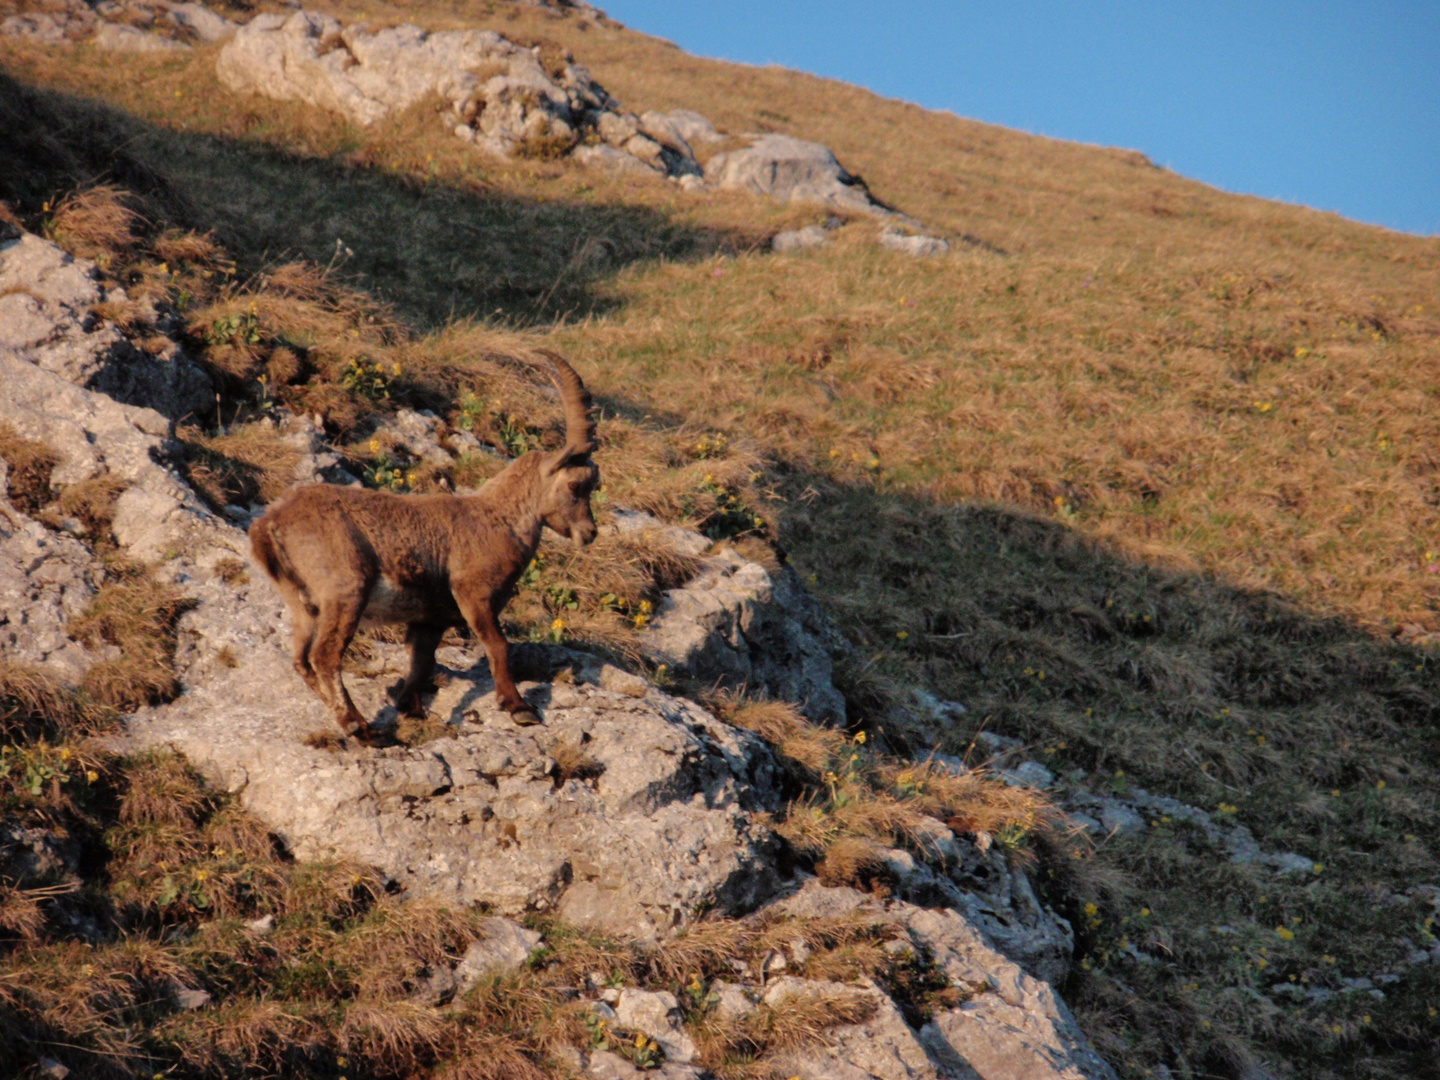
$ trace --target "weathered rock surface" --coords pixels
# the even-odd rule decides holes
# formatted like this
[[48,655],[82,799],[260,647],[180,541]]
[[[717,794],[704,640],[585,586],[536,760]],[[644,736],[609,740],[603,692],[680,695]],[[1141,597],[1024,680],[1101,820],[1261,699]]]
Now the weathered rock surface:
[[804,250],[823,246],[830,241],[825,227],[818,225],[810,225],[797,230],[787,230],[776,234],[771,241],[771,249],[777,252]]
[[915,256],[931,256],[947,253],[950,247],[948,241],[940,238],[918,234],[908,234],[891,226],[881,229],[878,239],[881,246]]
[[717,188],[740,190],[768,197],[779,202],[814,202],[845,210],[883,217],[896,216],[894,212],[875,201],[861,181],[846,171],[830,149],[821,144],[775,134],[751,136],[749,147],[716,154],[705,166],[705,179]]
[[487,975],[509,972],[523,966],[542,942],[541,934],[523,927],[509,919],[494,916],[481,923],[482,938],[471,944],[453,972],[460,991]]
[[697,1052],[696,1044],[683,1029],[683,1019],[676,996],[666,991],[656,992],[628,988],[621,991],[615,1006],[616,1022],[624,1028],[642,1032],[657,1042],[667,1060],[683,1064],[693,1060]]
[[1113,1080],[1114,1072],[1095,1052],[1050,984],[1034,977],[994,950],[972,922],[954,910],[924,908],[900,901],[881,901],[849,888],[827,888],[812,880],[791,896],[767,906],[766,913],[797,918],[860,915],[890,927],[896,938],[929,956],[953,985],[973,995],[962,1007],[941,1011],[919,1032],[917,1041],[928,1052],[930,1073],[917,1070],[908,1045],[890,1020],[883,1023],[888,1034],[877,1037],[863,1049],[868,1055],[888,1046],[886,1072],[871,1068],[875,1058],[851,1054],[846,1064],[861,1071],[851,1074],[838,1069],[816,1075],[902,1077],[933,1075],[1004,1080],[1038,1078],[1062,1080]]
[[95,306],[105,301],[125,301],[124,290],[101,288],[93,261],[77,259],[43,238],[27,233],[11,240],[0,240],[0,355],[27,362],[77,385],[101,391],[116,400],[145,406],[172,418],[206,411],[213,404],[213,388],[207,376],[177,346],[157,357],[134,347],[117,327],[94,314]]
[[847,647],[839,633],[787,567],[774,574],[728,547],[708,553],[709,541],[693,531],[665,525],[646,513],[619,511],[613,516],[614,527],[621,532],[648,534],[651,543],[667,543],[683,554],[701,557],[701,569],[686,585],[667,591],[640,640],[649,660],[679,674],[730,687],[744,687],[799,704],[808,717],[817,722],[844,724],[846,717],[845,701],[833,684],[833,658]]
[[218,77],[232,90],[303,102],[344,115],[365,127],[436,94],[451,104],[450,125],[456,135],[500,157],[532,152],[554,157],[574,151],[577,160],[611,170],[679,177],[700,174],[686,131],[706,138],[706,121],[692,113],[675,116],[650,111],[640,118],[624,112],[584,67],[571,59],[542,56],[542,49],[522,47],[491,31],[467,30],[428,32],[410,23],[373,32],[360,23],[344,26],[330,15],[302,11],[260,14],[243,27],[223,49],[217,61]]
[[235,31],[235,23],[193,0],[52,0],[32,10],[9,16],[0,23],[0,34],[24,38],[51,45],[83,41],[111,51],[147,53],[188,51],[190,44],[218,42]]
[[[790,1075],[887,1080],[1027,1076],[1110,1080],[1042,975],[1059,978],[1069,957],[1069,934],[997,848],[960,840],[937,820],[926,838],[927,861],[899,849],[887,853],[898,898],[886,901],[809,881],[788,897],[767,815],[781,804],[781,771],[760,739],[589,655],[551,646],[517,648],[517,665],[547,681],[520,684],[545,717],[543,725],[520,728],[495,705],[488,669],[475,648],[443,648],[430,718],[445,728],[421,747],[317,749],[303,740],[333,722],[290,668],[285,609],[263,574],[238,575],[218,564],[246,554],[245,534],[207,511],[168,463],[167,419],[72,382],[89,378],[86,362],[39,364],[46,352],[0,351],[0,416],[58,451],[57,485],[109,473],[124,483],[113,531],[127,553],[152,562],[194,605],[180,618],[175,662],[186,692],[176,701],[132,716],[118,749],[172,746],[238,799],[303,857],[344,857],[375,865],[413,893],[490,904],[497,915],[453,970],[440,964],[415,991],[419,1002],[442,1003],[485,974],[516,968],[541,940],[504,916],[551,910],[570,923],[641,938],[663,936],[707,911],[783,919],[860,913],[890,928],[888,947],[928,956],[971,998],[917,1032],[883,991],[870,984],[838,988],[803,979],[806,949],[791,947],[787,972],[742,970],[718,997],[735,1014],[785,1007],[783,999],[845,992],[871,997],[875,1011],[861,1023],[831,1029],[824,1048],[784,1063]],[[647,530],[703,563],[696,579],[665,597],[649,632],[689,671],[713,670],[818,706],[830,691],[826,624],[797,585],[696,534],[620,511],[612,527]],[[59,638],[63,621],[94,589],[94,558],[81,544],[14,513],[0,521],[0,583],[16,582],[0,650],[78,673],[87,660]],[[629,988],[593,1007],[610,1009],[618,1026],[649,1033],[669,1058],[653,1076],[698,1080],[695,1042],[670,994]],[[346,677],[361,709],[384,724],[395,719],[385,691],[408,665],[402,647],[374,643]],[[13,830],[0,836],[0,860],[35,876],[65,872],[65,853]],[[435,419],[415,412],[392,420],[384,435],[421,458],[445,443]],[[304,417],[281,417],[279,426],[318,472],[324,435]],[[635,1067],[612,1053],[575,1051],[573,1065],[593,1076],[637,1076]],[[73,305],[52,304],[42,343],[85,332]]]
[[825,1045],[784,1054],[775,1062],[780,1071],[807,1080],[932,1080],[937,1073],[926,1051],[893,1002],[873,984],[855,987],[840,983],[783,976],[773,982],[765,992],[763,1003],[776,1011],[810,1002],[812,1007],[842,996],[857,996],[869,1001],[874,1010],[868,1018],[856,1024],[840,1025],[827,1029]]
[[[543,728],[518,728],[496,706],[488,673],[466,650],[441,650],[443,687],[431,707],[455,732],[422,748],[335,752],[307,747],[302,738],[331,721],[288,668],[280,606],[268,583],[249,583],[234,599],[218,595],[225,585],[199,583],[200,606],[185,617],[189,693],[173,704],[139,713],[129,725],[132,745],[172,745],[239,798],[305,858],[343,856],[369,862],[418,892],[489,904],[501,914],[554,909],[571,922],[639,936],[661,935],[706,907],[744,911],[776,887],[772,837],[750,814],[777,804],[773,761],[759,740],[721,724],[697,706],[652,689],[641,699],[582,681],[545,687],[526,684],[547,718]],[[384,714],[384,687],[373,678],[352,674],[348,679],[362,711]],[[579,756],[590,779],[567,778],[556,763]],[[404,662],[394,647],[374,675],[394,677]],[[209,661],[214,650],[228,647],[232,668]]]
[[66,681],[78,683],[97,656],[69,637],[66,629],[70,620],[80,615],[101,584],[103,573],[90,551],[78,540],[50,530],[19,513],[4,497],[5,464],[0,460],[0,660],[40,665]]

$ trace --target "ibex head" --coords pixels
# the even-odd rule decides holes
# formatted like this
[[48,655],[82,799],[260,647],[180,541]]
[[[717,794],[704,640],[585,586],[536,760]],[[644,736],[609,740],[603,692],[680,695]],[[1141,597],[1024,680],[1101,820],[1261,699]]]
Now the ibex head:
[[540,350],[554,367],[553,379],[559,391],[564,406],[566,422],[566,445],[547,455],[541,463],[542,481],[548,485],[543,494],[541,510],[544,525],[580,545],[588,544],[594,540],[597,530],[589,499],[599,480],[599,469],[590,458],[597,445],[594,421],[590,415],[591,397],[576,372],[560,357],[552,352]]

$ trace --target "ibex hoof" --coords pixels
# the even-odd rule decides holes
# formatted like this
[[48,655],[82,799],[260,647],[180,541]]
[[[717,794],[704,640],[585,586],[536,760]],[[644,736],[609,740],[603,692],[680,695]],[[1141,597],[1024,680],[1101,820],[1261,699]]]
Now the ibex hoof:
[[389,730],[383,731],[367,724],[355,728],[347,734],[359,744],[376,748],[394,745],[395,741],[393,734]]
[[530,726],[542,723],[541,717],[533,708],[523,707],[510,713],[513,722],[518,726]]

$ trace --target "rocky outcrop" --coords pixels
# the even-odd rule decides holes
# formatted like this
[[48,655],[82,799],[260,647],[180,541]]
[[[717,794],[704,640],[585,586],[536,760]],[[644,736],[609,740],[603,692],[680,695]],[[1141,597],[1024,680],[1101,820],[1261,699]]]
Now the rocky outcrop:
[[110,51],[149,53],[188,51],[192,43],[214,43],[234,33],[236,24],[194,0],[54,0],[36,8],[0,20],[0,35],[26,38],[46,44],[65,44],[82,41]]
[[640,117],[624,112],[583,66],[572,60],[518,45],[492,31],[475,30],[430,32],[409,24],[371,32],[362,23],[345,26],[326,14],[303,12],[259,14],[224,47],[217,61],[217,75],[231,90],[300,101],[344,115],[365,127],[435,94],[449,102],[455,134],[496,155],[563,156],[578,147],[577,158],[589,164],[656,175],[693,176],[700,173],[684,131],[704,131],[703,118],[647,113]]
[[[694,704],[647,687],[643,696],[605,689],[601,664],[579,665],[570,683],[521,684],[546,717],[543,727],[519,729],[496,707],[488,669],[469,650],[441,649],[443,687],[430,708],[448,730],[423,748],[334,752],[305,745],[306,733],[329,727],[327,713],[289,671],[280,608],[268,584],[252,583],[226,597],[223,584],[196,581],[200,605],[183,619],[189,691],[180,701],[136,715],[129,728],[133,746],[171,745],[225,786],[304,858],[345,856],[372,864],[415,892],[489,905],[502,915],[552,909],[568,921],[629,935],[658,936],[689,920],[696,910],[745,911],[773,891],[775,840],[751,815],[777,806],[774,764],[760,740],[721,724]],[[389,719],[384,690],[404,665],[403,649],[381,647],[378,661],[348,681],[362,711]]]
[[[898,900],[882,901],[848,888],[825,888],[812,879],[794,894],[765,908],[763,916],[801,919],[849,916],[868,920],[888,931],[887,950],[911,950],[928,958],[969,999],[957,1007],[939,1010],[919,1031],[912,1031],[888,1001],[864,1024],[832,1030],[829,1053],[798,1055],[791,1065],[799,1076],[894,1077],[979,1077],[983,1080],[1013,1080],[1018,1077],[1052,1080],[1113,1080],[1114,1073],[1094,1050],[1053,988],[994,950],[974,925],[956,911],[921,907]],[[817,993],[816,982],[787,979],[773,985],[764,997],[767,1002],[783,994]]]
[[[823,1048],[779,1062],[789,1075],[917,1080],[967,1076],[1109,1079],[1048,983],[1064,974],[1070,933],[996,848],[961,839],[935,821],[925,862],[900,849],[885,853],[896,896],[887,900],[793,876],[768,822],[782,804],[782,772],[759,738],[588,654],[555,646],[517,647],[517,667],[533,679],[520,687],[544,716],[544,724],[520,728],[496,706],[483,653],[472,647],[444,647],[423,746],[325,749],[306,740],[332,721],[290,669],[285,608],[263,574],[235,572],[248,547],[240,529],[207,511],[169,463],[169,420],[81,385],[94,379],[88,360],[62,360],[90,336],[76,303],[44,302],[31,311],[29,343],[0,353],[0,418],[57,451],[57,485],[109,474],[123,486],[113,530],[122,548],[182,592],[190,605],[177,624],[176,667],[186,691],[178,700],[133,714],[116,749],[173,747],[236,798],[303,858],[343,857],[373,864],[408,892],[492,907],[483,938],[460,959],[430,972],[416,999],[444,1003],[481,978],[522,965],[543,940],[507,917],[539,910],[625,938],[662,939],[710,911],[764,922],[848,916],[882,927],[887,949],[935,967],[965,1001],[917,1028],[879,984],[833,985],[806,976],[804,949],[735,970],[734,980],[713,988],[715,1010],[781,1012],[842,993],[867,1001],[864,1019],[828,1030]],[[610,528],[643,531],[700,561],[700,573],[665,597],[645,635],[648,648],[687,671],[719,673],[844,716],[827,668],[833,632],[793,580],[692,532],[621,511]],[[63,639],[63,625],[99,583],[94,555],[78,540],[46,528],[7,504],[0,515],[0,585],[6,600],[0,659],[36,660],[75,679],[98,657]],[[582,991],[622,1029],[646,1033],[666,1060],[651,1075],[698,1080],[696,1034],[669,992],[597,985]],[[386,690],[408,665],[403,647],[374,642],[356,656],[347,678],[360,708],[383,725],[396,720]],[[437,418],[407,412],[387,422],[386,437],[418,457],[449,451]],[[48,273],[7,267],[41,282],[68,281],[79,291],[97,282],[32,242],[22,250]],[[324,465],[324,434],[302,417],[277,420],[317,476]],[[593,1076],[637,1076],[634,1066],[607,1050],[574,1050],[572,1065]],[[63,858],[29,836],[2,834],[0,852],[10,863]]]
[[649,662],[665,666],[671,673],[734,689],[745,689],[797,704],[815,722],[843,725],[846,720],[845,701],[833,682],[833,658],[849,648],[841,635],[786,566],[773,573],[729,547],[713,548],[710,541],[692,530],[666,525],[647,513],[621,510],[614,513],[610,526],[620,533],[644,535],[649,543],[665,544],[681,555],[699,559],[699,571],[684,585],[667,591],[640,639]]
[[[105,321],[95,310],[102,303],[125,305],[129,300],[122,288],[102,288],[94,262],[75,258],[56,245],[29,233],[0,242],[0,355],[31,364],[78,386],[100,391],[117,401],[146,407],[171,418],[205,413],[213,404],[213,388],[208,378],[172,339],[161,352],[153,354],[134,346],[116,325]],[[144,315],[163,326],[167,319],[150,306]]]
[[[689,191],[738,190],[784,202],[807,202],[887,221],[877,241],[889,249],[912,255],[941,255],[950,247],[945,239],[899,230],[897,224],[913,229],[918,223],[882,203],[821,144],[779,134],[724,135],[694,110],[628,112],[570,55],[539,46],[523,47],[490,30],[427,31],[409,23],[373,31],[361,22],[345,25],[328,14],[303,10],[260,13],[240,27],[198,3],[167,0],[65,0],[53,6],[12,16],[0,23],[1,33],[55,45],[83,39],[105,49],[135,52],[186,51],[190,43],[228,40],[215,62],[219,80],[233,91],[308,103],[367,127],[436,95],[449,104],[444,120],[456,136],[499,157],[570,158],[587,166],[625,175],[667,177]],[[774,245],[780,251],[819,246],[826,238],[812,229],[781,233]],[[712,155],[702,167],[696,148],[732,139],[746,144]]]

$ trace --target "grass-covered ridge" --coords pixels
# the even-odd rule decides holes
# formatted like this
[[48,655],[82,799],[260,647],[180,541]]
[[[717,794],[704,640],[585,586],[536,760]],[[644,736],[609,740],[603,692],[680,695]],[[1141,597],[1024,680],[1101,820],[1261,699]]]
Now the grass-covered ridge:
[[[607,412],[606,481],[615,498],[672,516],[710,512],[717,485],[752,509],[862,652],[846,688],[862,721],[878,716],[892,689],[912,681],[970,705],[975,724],[1024,738],[1061,775],[1081,768],[1100,791],[1141,785],[1244,820],[1268,850],[1296,851],[1324,864],[1321,874],[1290,878],[1233,866],[1162,821],[1139,843],[1109,843],[1057,896],[1086,936],[1080,971],[1065,992],[1104,1051],[1128,1077],[1164,1064],[1182,1076],[1237,1076],[1256,1057],[1284,1076],[1409,1077],[1433,1072],[1439,966],[1412,967],[1377,1000],[1362,990],[1313,1004],[1273,990],[1280,983],[1337,990],[1433,943],[1433,911],[1412,886],[1437,882],[1437,682],[1429,636],[1440,630],[1436,472],[1440,243],[1203,187],[1127,153],[1020,135],[791,72],[703,61],[640,34],[506,5],[320,4],[340,17],[478,26],[570,47],[629,108],[697,108],[728,130],[776,130],[824,141],[881,196],[957,242],[947,258],[915,262],[873,246],[873,222],[853,222],[823,251],[778,257],[759,250],[770,233],[817,219],[817,211],[604,177],[564,163],[492,162],[450,136],[426,107],[365,132],[303,107],[231,96],[213,81],[213,49],[163,61],[107,56],[103,65],[4,42],[0,62],[26,95],[43,88],[70,159],[0,152],[0,194],[30,216],[77,184],[108,178],[142,194],[156,227],[210,231],[235,263],[235,292],[220,293],[229,263],[193,264],[198,283],[150,277],[177,302],[186,290],[195,337],[233,368],[226,410],[260,405],[257,389],[323,416],[341,443],[368,403],[348,365],[359,357],[440,411],[463,409],[455,365],[545,342],[572,357]],[[209,469],[219,492],[261,492],[265,448],[197,429],[191,470]],[[265,279],[294,257],[334,269],[357,298],[345,312],[300,305],[302,281],[280,279],[284,311],[261,297]],[[475,418],[501,429],[546,407],[497,379]],[[588,639],[623,652],[626,613],[596,603]],[[0,123],[0,147],[25,139],[32,101],[7,96],[17,123]],[[532,626],[548,627],[547,589],[575,588],[570,567],[533,593]],[[615,588],[578,587],[582,604]]]

